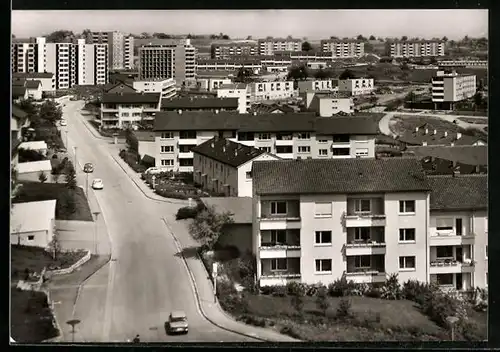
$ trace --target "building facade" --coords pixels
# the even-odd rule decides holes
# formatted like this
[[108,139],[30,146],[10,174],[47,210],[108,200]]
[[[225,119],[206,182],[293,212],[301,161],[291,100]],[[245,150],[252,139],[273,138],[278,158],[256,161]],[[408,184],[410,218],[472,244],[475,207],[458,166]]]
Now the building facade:
[[229,58],[233,56],[253,56],[259,54],[259,49],[258,44],[254,41],[244,41],[240,42],[227,43],[213,44],[211,46],[211,59],[225,59]]
[[134,39],[132,36],[128,36],[121,32],[117,31],[112,31],[108,32],[92,32],[92,44],[108,44],[108,61],[110,70],[133,69],[134,65],[133,59],[134,55],[133,49],[134,47]]
[[100,118],[102,128],[122,128],[131,127],[141,122],[153,124],[156,114],[160,111],[161,93],[104,93],[101,101]]
[[250,102],[257,102],[273,100],[283,100],[292,98],[298,95],[294,88],[293,81],[283,81],[279,82],[253,82],[248,85],[250,94]]
[[229,78],[222,78],[218,77],[220,78],[197,78],[196,80],[198,89],[205,90],[211,92],[217,91],[221,86],[231,84],[232,80]]
[[329,39],[327,40],[321,40],[321,50],[324,52],[332,53],[332,56],[336,58],[345,58],[360,57],[364,55],[364,42],[356,40],[344,39],[345,40],[335,39]]
[[374,83],[374,78],[355,78],[353,79],[338,80],[338,92],[348,93],[354,96],[359,95],[364,95],[369,94],[375,90]]
[[323,93],[319,92],[307,92],[307,101],[309,101],[309,97],[310,95],[314,96],[310,99],[310,104],[306,105],[308,109],[317,113],[321,117],[330,117],[337,114],[342,113],[350,114],[354,113],[354,104],[353,99],[350,95],[343,94],[336,92],[327,92]]
[[195,80],[196,61],[195,58],[195,47],[191,45],[190,40],[186,39],[185,41],[178,41],[174,40],[160,44],[156,44],[144,45],[139,48],[139,79],[143,80],[158,79],[164,79],[173,78],[178,86],[188,83]]
[[167,170],[177,170],[181,172],[193,172],[193,156],[191,149],[214,137],[226,138],[232,141],[260,149],[283,159],[314,159],[375,158],[375,137],[378,133],[378,122],[372,117],[352,117],[318,118],[316,114],[306,113],[259,114],[259,115],[224,112],[214,113],[206,113],[177,111],[157,113],[154,126],[156,145],[155,166]]
[[217,90],[217,97],[222,98],[238,98],[238,112],[241,114],[247,113],[249,110],[251,105],[250,102],[250,92],[246,84],[239,83],[237,84],[224,84],[219,86]]
[[162,99],[173,98],[177,93],[176,87],[176,83],[174,79],[170,78],[171,79],[146,80],[137,80],[133,82],[133,87],[137,92],[154,93],[161,93]]
[[268,56],[273,55],[277,51],[300,51],[302,50],[301,46],[303,42],[299,39],[287,38],[275,38],[269,37],[265,39],[259,39],[258,42],[259,55],[264,55]]
[[12,79],[23,79],[27,81],[33,81],[35,80],[40,82],[41,86],[42,92],[48,94],[52,94],[55,90],[55,78],[53,73],[36,72],[24,73],[19,72],[12,74]]
[[448,102],[452,103],[468,99],[474,96],[477,88],[476,83],[476,76],[471,74],[459,74],[455,72],[446,73],[445,71],[438,71],[436,75],[432,79],[432,102]]
[[339,87],[338,86],[338,79],[331,79],[329,80],[313,80],[299,81],[298,86],[299,92],[320,91],[338,91]]
[[406,41],[394,41],[386,43],[386,55],[392,57],[437,57],[445,55],[445,42],[438,40],[408,40]]

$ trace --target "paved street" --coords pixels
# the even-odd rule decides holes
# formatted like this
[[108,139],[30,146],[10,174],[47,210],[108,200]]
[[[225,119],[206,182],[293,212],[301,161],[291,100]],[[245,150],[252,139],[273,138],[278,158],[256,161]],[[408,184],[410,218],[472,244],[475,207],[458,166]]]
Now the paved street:
[[[75,341],[124,341],[140,333],[142,341],[179,341],[202,342],[255,341],[254,339],[226,331],[216,327],[203,318],[198,310],[190,278],[181,257],[177,255],[177,251],[173,237],[166,230],[166,226],[162,219],[175,213],[179,205],[156,201],[146,198],[111,156],[110,151],[116,152],[116,148],[109,141],[95,138],[86,127],[78,111],[83,103],[67,101],[64,110],[64,116],[68,120],[69,144],[77,145],[77,158],[80,165],[89,162],[94,163],[95,171],[91,178],[101,178],[104,183],[104,190],[94,192],[111,238],[112,260],[107,268],[103,270],[89,280],[81,292],[75,312],[75,318],[81,320],[75,337]],[[184,336],[167,336],[163,328],[170,310],[181,309],[186,312],[190,323],[190,333]],[[83,180],[83,174],[80,167],[79,185]]]

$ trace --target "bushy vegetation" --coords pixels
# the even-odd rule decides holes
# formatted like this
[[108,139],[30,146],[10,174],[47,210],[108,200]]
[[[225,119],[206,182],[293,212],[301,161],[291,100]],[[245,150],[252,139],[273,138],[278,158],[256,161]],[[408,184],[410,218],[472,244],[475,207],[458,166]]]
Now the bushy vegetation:
[[35,150],[29,149],[24,149],[20,148],[18,151],[19,162],[23,163],[24,162],[32,162],[37,161],[46,160],[45,156],[43,155],[39,152]]
[[121,149],[123,150],[120,150],[119,155],[134,171],[138,173],[142,173],[146,171],[146,170],[149,166],[143,164],[140,159],[140,156],[135,152],[125,150]]
[[194,206],[188,206],[180,208],[178,210],[176,214],[176,220],[190,219],[194,219],[204,207],[202,203],[198,203]]

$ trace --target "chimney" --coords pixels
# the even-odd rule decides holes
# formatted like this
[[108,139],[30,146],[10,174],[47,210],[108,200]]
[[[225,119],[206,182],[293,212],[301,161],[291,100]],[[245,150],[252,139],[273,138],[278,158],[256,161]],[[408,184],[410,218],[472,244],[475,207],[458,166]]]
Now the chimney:
[[224,154],[226,151],[226,147],[224,144],[223,149],[222,147]]
[[419,132],[419,128],[418,125],[415,129],[415,132]]
[[211,146],[211,148],[214,148],[215,146],[214,141],[212,141]]
[[429,133],[429,131],[427,127],[425,130],[425,135],[428,135]]
[[422,144],[422,146],[427,146],[427,141],[423,141]]
[[215,111],[215,114],[218,114],[219,112],[219,110],[217,108]]
[[182,110],[180,108],[178,111],[178,114],[182,114]]
[[461,138],[462,137],[462,133],[458,132],[457,133],[456,138],[457,140]]
[[435,129],[434,128],[433,135],[436,135],[437,134],[437,130]]
[[256,116],[257,114],[256,110],[255,112],[254,110],[253,115]]
[[448,131],[445,131],[444,133],[444,137],[447,137],[448,135]]

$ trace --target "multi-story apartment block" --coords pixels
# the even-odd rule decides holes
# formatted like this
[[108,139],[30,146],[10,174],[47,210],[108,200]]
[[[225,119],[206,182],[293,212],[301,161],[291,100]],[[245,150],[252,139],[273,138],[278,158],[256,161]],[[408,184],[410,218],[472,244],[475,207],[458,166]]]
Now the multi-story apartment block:
[[104,93],[101,100],[100,119],[102,128],[123,128],[130,127],[140,122],[144,122],[153,123],[156,114],[160,111],[161,97],[161,93],[141,93],[128,92],[124,93]]
[[445,42],[438,40],[408,40],[406,41],[391,41],[386,43],[386,55],[393,57],[437,57],[445,55]]
[[[378,120],[370,116],[321,118],[312,113],[252,114],[241,114],[228,112],[208,113],[177,111],[179,112],[161,112],[156,114],[154,127],[156,146],[156,167],[184,172],[193,172],[193,159],[191,154],[187,154],[191,148],[204,142],[216,136],[263,150],[284,159],[303,159],[354,158],[375,158],[375,137],[378,133]],[[162,157],[161,150],[174,150],[167,158]]]
[[329,39],[327,40],[321,40],[320,44],[323,52],[332,53],[332,56],[336,58],[345,58],[360,57],[364,55],[364,42],[358,40],[348,39]]
[[191,149],[194,158],[193,173],[194,181],[200,184],[203,189],[233,197],[252,197],[252,183],[251,170],[253,161],[264,160],[275,160],[280,158],[263,151],[263,150],[237,143],[224,138],[215,137]]
[[143,80],[156,79],[161,79],[174,78],[178,86],[187,84],[195,79],[196,62],[195,57],[195,49],[190,42],[190,38],[183,41],[173,40],[165,41],[165,44],[158,44],[144,45],[139,48],[139,79]]
[[[389,273],[398,273],[401,281],[412,279],[427,282],[429,278],[428,264],[429,187],[419,161],[415,159],[391,158],[385,159],[302,160],[257,161],[252,166],[254,210],[253,215],[253,249],[256,256],[257,276],[260,286],[283,284],[293,281],[311,284],[320,282],[328,284],[342,277],[358,282],[371,283],[384,282]],[[412,232],[415,242],[401,241],[397,234],[403,231]]]
[[108,81],[107,44],[85,44],[84,40],[78,40],[77,43],[46,43],[45,37],[36,38],[36,43],[17,43],[13,44],[16,59],[13,66],[13,72],[30,73],[44,73],[49,72],[54,74],[55,82],[55,89],[68,89],[76,85],[93,85],[106,84]]
[[133,83],[133,87],[136,91],[140,92],[151,93],[161,93],[162,99],[173,98],[177,93],[175,80],[171,78],[168,79],[146,80],[135,80]]
[[438,62],[438,64],[440,68],[482,68],[487,69],[488,67],[488,61],[486,60],[443,60]]
[[[430,202],[430,239],[429,244],[430,280],[450,289],[465,290],[477,287],[484,288],[488,286],[488,214],[487,210],[488,198],[487,175],[448,175],[446,176],[429,176],[428,180],[431,189]],[[411,233],[404,240],[414,241]],[[400,235],[407,236],[408,232]]]
[[335,54],[331,52],[311,51],[303,51],[295,52],[285,51],[283,52],[276,52],[273,54],[277,57],[282,57],[290,59],[293,61],[298,61],[305,62],[309,61],[311,62],[326,61],[330,62],[336,60]]
[[259,55],[273,55],[275,51],[300,51],[302,50],[301,46],[303,42],[299,39],[287,38],[275,38],[269,37],[265,39],[259,39],[258,41]]
[[357,95],[362,95],[369,94],[375,90],[374,83],[374,78],[355,78],[353,79],[338,80],[338,91],[348,93],[354,96]]
[[253,82],[248,85],[250,94],[250,101],[255,102],[290,99],[297,96],[298,92],[295,91],[293,81],[283,81],[279,82],[275,81],[276,82]]
[[432,101],[436,103],[441,102],[447,102],[451,103],[465,100],[474,96],[476,92],[476,76],[471,74],[460,74],[453,72],[438,71],[436,75],[432,79]]
[[317,91],[338,91],[339,87],[338,86],[338,79],[329,79],[327,80],[307,80],[298,82],[298,88],[300,93],[304,92]]
[[92,32],[92,44],[108,44],[108,61],[110,70],[133,69],[134,65],[133,58],[134,39],[132,36],[128,36],[121,32],[117,31],[112,31],[108,32]]
[[207,90],[205,91],[212,92],[217,91],[221,86],[229,84],[233,84],[231,78],[214,77],[212,78],[198,78],[198,76],[196,80],[197,84],[197,88],[203,90]]
[[217,98],[238,98],[238,112],[242,114],[247,113],[249,110],[251,105],[250,100],[250,92],[247,85],[243,83],[238,83],[234,84],[224,84],[218,87],[217,92]]
[[328,92],[330,91],[322,92],[321,91],[315,92],[306,92],[306,106],[309,111],[314,111],[321,117],[331,117],[336,114],[343,113],[350,114],[354,113],[354,104],[353,99],[349,94],[337,92]]
[[214,112],[236,111],[238,108],[238,98],[221,98],[212,96],[210,97],[201,98],[185,97],[178,97],[171,99],[162,99],[161,106],[161,111],[169,111],[184,112],[188,111],[209,112]]
[[55,92],[55,77],[53,73],[37,72],[31,72],[27,73],[23,72],[12,73],[12,79],[23,79],[27,81],[40,81],[41,85],[42,92],[49,95]]
[[241,41],[243,42],[238,42],[214,44],[211,45],[211,59],[225,59],[229,58],[233,56],[251,56],[259,54],[259,48],[257,42],[253,41]]

